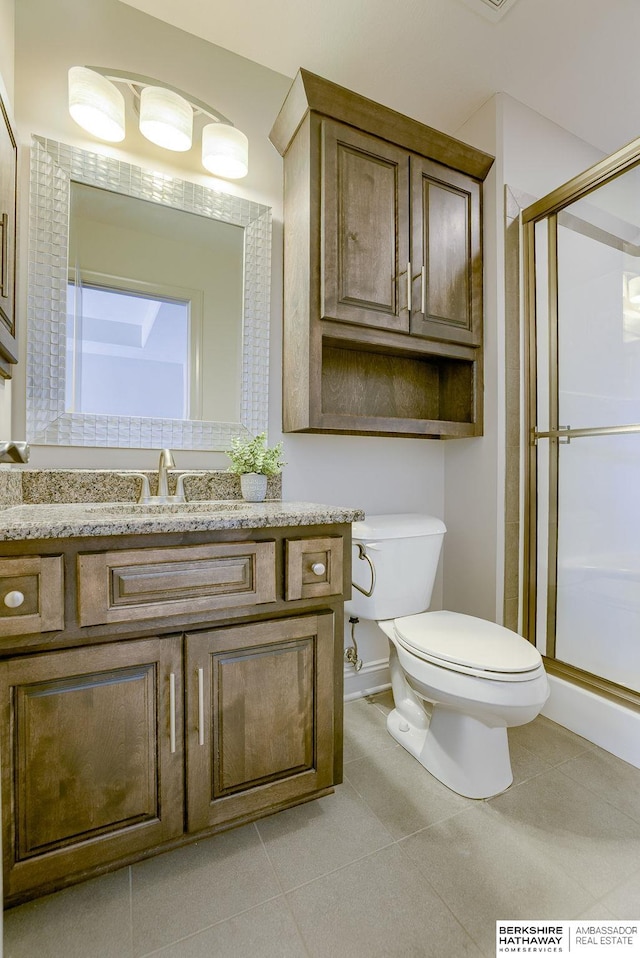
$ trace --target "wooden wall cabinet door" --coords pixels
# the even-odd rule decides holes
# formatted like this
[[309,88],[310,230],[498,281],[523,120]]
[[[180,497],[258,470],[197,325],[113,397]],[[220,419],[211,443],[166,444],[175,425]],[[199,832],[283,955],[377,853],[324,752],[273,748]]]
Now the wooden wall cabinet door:
[[180,637],[166,637],[12,658],[0,664],[0,691],[2,711],[3,836],[6,898],[18,899],[29,889],[63,884],[66,878],[164,842],[183,833],[182,662]]
[[413,283],[411,334],[476,346],[482,344],[482,253],[480,229],[480,184],[473,179],[422,157],[411,156],[412,243],[411,248]]
[[333,784],[334,730],[334,622],[332,613],[321,613],[220,629],[186,636],[187,741],[187,830],[196,831],[227,822],[247,820],[267,810],[274,811]]
[[322,210],[323,232],[321,296],[322,300],[320,317],[389,330],[408,332],[407,271],[409,256],[408,179],[409,165],[407,152],[385,141],[330,120],[323,120],[322,125]]

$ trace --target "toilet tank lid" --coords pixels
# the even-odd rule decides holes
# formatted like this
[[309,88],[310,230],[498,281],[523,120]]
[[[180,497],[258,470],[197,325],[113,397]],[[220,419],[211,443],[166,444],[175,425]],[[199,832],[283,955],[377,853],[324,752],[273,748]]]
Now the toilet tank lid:
[[438,518],[424,514],[412,513],[373,515],[361,521],[357,521],[352,524],[352,535],[354,540],[367,540],[403,538],[444,534],[446,530],[445,524]]

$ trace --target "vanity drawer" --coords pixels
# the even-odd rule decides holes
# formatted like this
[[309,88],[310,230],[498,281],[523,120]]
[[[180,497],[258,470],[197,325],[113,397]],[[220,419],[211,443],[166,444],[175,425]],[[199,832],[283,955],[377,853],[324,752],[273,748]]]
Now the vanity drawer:
[[0,637],[21,635],[58,630],[64,627],[63,560],[61,556],[44,557],[31,556],[0,559]]
[[340,535],[333,537],[318,537],[302,539],[288,539],[286,543],[286,599],[292,600],[342,594],[343,588],[343,539]]
[[78,588],[79,618],[81,626],[139,621],[153,618],[253,605],[275,601],[275,542],[268,541],[114,551],[78,555]]

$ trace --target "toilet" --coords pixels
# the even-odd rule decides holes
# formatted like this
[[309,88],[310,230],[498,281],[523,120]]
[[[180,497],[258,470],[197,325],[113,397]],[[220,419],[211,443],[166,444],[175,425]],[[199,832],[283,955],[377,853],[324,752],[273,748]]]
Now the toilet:
[[516,633],[484,619],[447,611],[428,612],[446,525],[440,519],[422,514],[375,515],[353,524],[353,593],[344,610],[351,616],[376,621],[389,640],[391,681],[395,707],[387,718],[387,731],[436,778],[458,794],[475,799],[487,798],[506,790],[513,781],[506,728],[529,723],[539,714],[549,695],[549,685],[540,654],[533,645]]

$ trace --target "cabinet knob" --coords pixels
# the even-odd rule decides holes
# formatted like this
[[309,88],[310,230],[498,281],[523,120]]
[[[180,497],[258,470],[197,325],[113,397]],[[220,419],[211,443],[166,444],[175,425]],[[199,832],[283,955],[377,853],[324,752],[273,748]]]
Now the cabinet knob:
[[15,590],[7,593],[4,598],[4,604],[9,608],[18,608],[24,603],[25,597],[22,592]]
[[326,565],[320,562],[316,562],[312,564],[311,569],[314,574],[318,576],[324,575],[326,571]]

